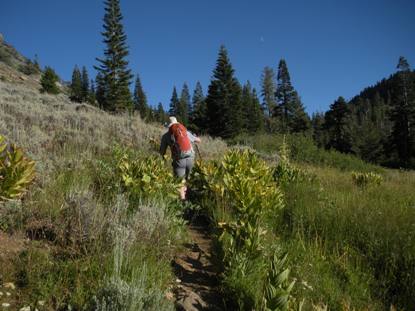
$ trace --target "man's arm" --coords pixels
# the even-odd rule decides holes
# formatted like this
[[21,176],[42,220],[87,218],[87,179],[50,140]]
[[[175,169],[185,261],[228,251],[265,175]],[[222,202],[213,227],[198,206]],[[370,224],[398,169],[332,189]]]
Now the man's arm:
[[192,143],[201,143],[201,139],[193,134],[189,131],[187,131],[188,138],[189,138]]
[[168,138],[167,133],[163,135],[161,139],[160,149],[159,151],[162,156],[164,156],[166,152],[168,145]]

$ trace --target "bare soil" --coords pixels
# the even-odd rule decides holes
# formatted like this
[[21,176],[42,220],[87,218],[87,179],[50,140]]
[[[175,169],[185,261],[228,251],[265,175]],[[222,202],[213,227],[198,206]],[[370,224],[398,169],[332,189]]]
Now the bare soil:
[[186,244],[183,253],[179,254],[174,261],[173,266],[177,278],[174,292],[176,301],[177,310],[195,311],[198,310],[225,310],[225,305],[220,290],[218,277],[219,271],[214,262],[212,252],[213,245],[212,240],[205,224],[191,224],[188,228],[190,237],[193,243]]

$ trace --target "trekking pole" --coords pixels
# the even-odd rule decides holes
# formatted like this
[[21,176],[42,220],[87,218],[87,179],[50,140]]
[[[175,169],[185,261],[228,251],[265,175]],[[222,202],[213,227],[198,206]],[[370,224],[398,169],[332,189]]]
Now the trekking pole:
[[196,143],[195,145],[198,156],[201,161],[203,160],[198,146]]

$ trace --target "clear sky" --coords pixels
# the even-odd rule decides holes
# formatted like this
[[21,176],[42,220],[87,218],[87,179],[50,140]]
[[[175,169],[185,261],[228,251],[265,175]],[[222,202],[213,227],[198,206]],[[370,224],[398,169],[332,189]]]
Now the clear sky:
[[[286,59],[293,84],[299,93],[309,113],[326,110],[339,95],[348,99],[360,92],[364,87],[371,85],[394,72],[399,56],[403,54],[415,68],[415,0],[250,0],[155,0],[149,1],[121,0],[121,7],[124,18],[124,28],[130,49],[129,62],[133,73],[139,73],[150,104],[157,105],[161,101],[167,108],[174,84],[180,90],[186,81],[192,93],[197,80],[201,81],[205,94],[214,68],[219,47],[223,43],[227,48],[238,79],[243,83],[248,79],[258,90],[262,71],[265,66],[276,68],[281,57]],[[92,66],[97,63],[94,58],[102,56],[104,47],[101,34],[104,11],[103,0],[0,0],[0,33],[24,55],[31,58],[38,54],[41,65],[51,65],[64,80],[70,80],[74,64],[87,66],[90,76],[95,76]]]

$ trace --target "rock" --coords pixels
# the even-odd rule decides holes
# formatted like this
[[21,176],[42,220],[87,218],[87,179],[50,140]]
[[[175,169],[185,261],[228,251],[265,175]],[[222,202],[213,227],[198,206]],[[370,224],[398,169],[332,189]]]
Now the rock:
[[8,303],[2,303],[2,305],[0,305],[4,308],[6,308],[10,307],[10,304]]
[[30,311],[31,309],[31,307],[29,306],[25,307],[23,307],[18,310],[20,311]]
[[6,292],[6,296],[11,296],[11,293],[10,292]]
[[38,302],[39,307],[40,306],[44,306],[45,305],[45,301],[41,300],[39,301]]
[[13,283],[9,282],[10,283],[5,283],[3,286],[3,287],[8,289],[15,290],[15,285]]
[[0,297],[3,296],[3,292],[0,291]]
[[4,37],[2,33],[0,33],[0,43],[1,45],[4,41]]

